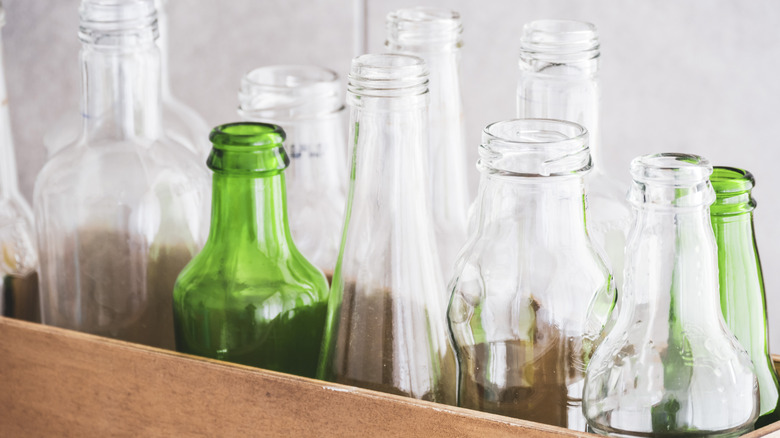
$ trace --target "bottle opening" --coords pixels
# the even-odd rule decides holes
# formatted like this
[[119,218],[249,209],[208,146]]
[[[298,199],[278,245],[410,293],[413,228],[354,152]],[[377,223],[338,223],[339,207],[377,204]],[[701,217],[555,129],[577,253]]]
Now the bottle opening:
[[142,44],[154,42],[158,36],[157,15],[154,0],[82,0],[79,9],[80,20],[79,37],[83,42],[95,45],[110,46]]
[[563,61],[571,61],[592,59],[599,56],[599,46],[598,33],[595,25],[586,22],[570,20],[538,20],[525,24],[521,39],[521,57],[540,59],[554,58]]
[[428,70],[423,60],[415,56],[399,54],[366,54],[353,59],[349,76],[348,87],[348,93],[362,97],[402,97],[426,95],[428,91]]
[[554,176],[572,176],[589,171],[592,165],[589,151],[587,130],[582,126],[572,122],[548,119],[517,119],[493,123],[484,129],[479,154],[478,168],[484,172],[509,176],[541,177]]
[[280,65],[263,67],[252,70],[242,78],[239,94],[239,110],[241,115],[249,119],[278,119],[314,117],[339,111],[343,108],[341,87],[338,74],[328,69],[317,66],[299,65]]
[[712,171],[712,167],[707,159],[696,155],[677,153],[661,153],[636,157],[631,163],[631,174],[634,181],[629,192],[628,199],[634,206],[649,205],[672,207],[696,207],[713,204],[715,196],[709,178]]
[[396,51],[415,50],[451,50],[461,47],[462,43],[461,35],[463,30],[461,18],[459,13],[451,10],[427,7],[418,7],[397,10],[388,14],[386,22],[388,39],[385,46],[390,50]]
[[752,211],[757,204],[751,195],[751,191],[755,184],[754,176],[748,171],[737,168],[715,166],[713,170],[710,181],[715,192],[716,198],[714,203],[711,207],[711,214],[715,217],[723,217],[736,215]]
[[252,122],[240,122],[221,125],[214,128],[209,137],[214,146],[207,161],[208,167],[215,171],[226,172],[237,174],[278,174],[289,165],[289,158],[283,146],[285,131],[277,125]]

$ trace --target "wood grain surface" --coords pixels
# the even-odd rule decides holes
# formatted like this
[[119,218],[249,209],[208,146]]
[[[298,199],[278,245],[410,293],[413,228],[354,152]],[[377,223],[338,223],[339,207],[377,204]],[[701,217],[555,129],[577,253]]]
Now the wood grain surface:
[[0,436],[207,436],[384,437],[583,437],[591,435],[525,421],[303,378],[166,351],[56,328],[0,317]]

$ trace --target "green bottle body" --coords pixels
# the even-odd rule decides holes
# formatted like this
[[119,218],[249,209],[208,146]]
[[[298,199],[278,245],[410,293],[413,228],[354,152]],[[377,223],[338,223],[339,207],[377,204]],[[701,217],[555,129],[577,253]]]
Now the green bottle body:
[[767,321],[764,286],[761,266],[753,229],[753,210],[756,204],[749,193],[754,184],[752,175],[745,170],[715,166],[711,179],[717,198],[711,209],[711,220],[718,250],[719,281],[721,310],[728,326],[751,357],[758,380],[760,400],[760,415],[755,428],[780,420],[780,391],[777,377],[768,348]]
[[[174,289],[174,317],[177,351],[309,377],[315,376],[325,322],[328,288],[325,276],[302,256],[293,243],[287,220],[284,176],[282,172],[289,162],[279,139],[264,140],[270,144],[261,146],[220,145],[213,133],[214,149],[208,163],[214,171],[211,232],[205,247],[180,273]],[[242,123],[215,128],[230,131],[229,126],[274,126],[254,123]]]

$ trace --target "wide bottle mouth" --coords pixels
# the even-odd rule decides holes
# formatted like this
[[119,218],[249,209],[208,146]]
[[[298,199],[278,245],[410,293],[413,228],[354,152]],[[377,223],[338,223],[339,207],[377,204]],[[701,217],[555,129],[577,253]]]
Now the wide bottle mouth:
[[390,50],[409,51],[446,51],[462,47],[462,34],[463,30],[461,18],[458,12],[446,9],[429,7],[416,7],[397,10],[389,13],[386,20],[387,34],[386,47]]
[[428,70],[423,59],[415,56],[402,54],[364,54],[353,59],[348,79],[348,97],[351,105],[361,106],[363,98],[381,98],[385,101],[396,99],[402,99],[414,104],[427,104],[428,84]]
[[338,74],[326,68],[312,65],[276,65],[257,68],[244,75],[239,92],[239,113],[244,117],[251,120],[285,118],[311,118],[336,112],[343,108],[343,96]]
[[158,38],[157,13],[154,0],[82,0],[79,9],[80,24],[79,29],[79,37],[82,42],[98,46],[128,46],[152,43]]
[[477,165],[481,172],[497,176],[514,177],[547,177],[580,175],[590,170],[592,165],[589,151],[587,130],[580,125],[572,122],[550,119],[515,119],[492,123],[484,129],[479,150],[480,158]]
[[284,130],[279,126],[271,124],[254,122],[236,122],[217,126],[211,131],[209,138],[214,145],[207,161],[207,166],[216,172],[235,174],[250,174],[254,176],[271,176],[282,172],[289,164],[289,158],[283,146],[283,142],[286,136]]
[[628,199],[634,206],[697,207],[710,205],[714,200],[715,196],[709,177],[713,169],[709,162],[706,158],[696,155],[680,153],[659,153],[639,156],[632,160],[630,167],[633,183],[629,192]]
[[575,61],[586,60],[597,58],[600,54],[598,34],[596,26],[590,23],[581,21],[545,19],[533,21],[524,25],[520,43],[521,60],[525,58],[541,60]]
[[711,207],[711,214],[714,216],[728,216],[750,212],[755,208],[756,204],[755,200],[751,197],[751,191],[755,184],[755,180],[752,174],[747,170],[731,167],[719,166],[715,166],[711,175],[710,180],[716,196],[715,201]]

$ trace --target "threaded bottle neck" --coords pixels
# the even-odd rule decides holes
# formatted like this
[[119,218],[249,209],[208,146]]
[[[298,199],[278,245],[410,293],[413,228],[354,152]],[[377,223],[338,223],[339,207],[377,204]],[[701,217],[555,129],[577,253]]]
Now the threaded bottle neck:
[[458,49],[462,46],[462,34],[463,28],[459,13],[445,9],[425,7],[418,7],[397,10],[388,14],[386,19],[387,33],[386,47],[393,52],[446,52]]
[[596,28],[592,23],[570,20],[538,20],[526,24],[523,29],[520,45],[520,58],[521,62],[543,61],[555,63],[565,63],[591,60],[600,57],[600,47]]
[[348,80],[347,95],[348,103],[354,107],[365,107],[369,105],[374,109],[398,110],[405,108],[419,108],[427,105],[428,95],[428,71],[424,62],[421,58],[409,55],[393,54],[366,54],[353,59]]
[[701,208],[709,206],[715,200],[715,195],[709,180],[709,176],[712,172],[712,167],[707,159],[696,155],[676,153],[660,153],[636,157],[631,164],[631,174],[633,178],[633,182],[629,192],[628,199],[636,208]]
[[154,0],[82,0],[79,9],[80,20],[79,37],[83,43],[99,46],[110,47],[129,47],[154,43],[158,36],[157,15]]

